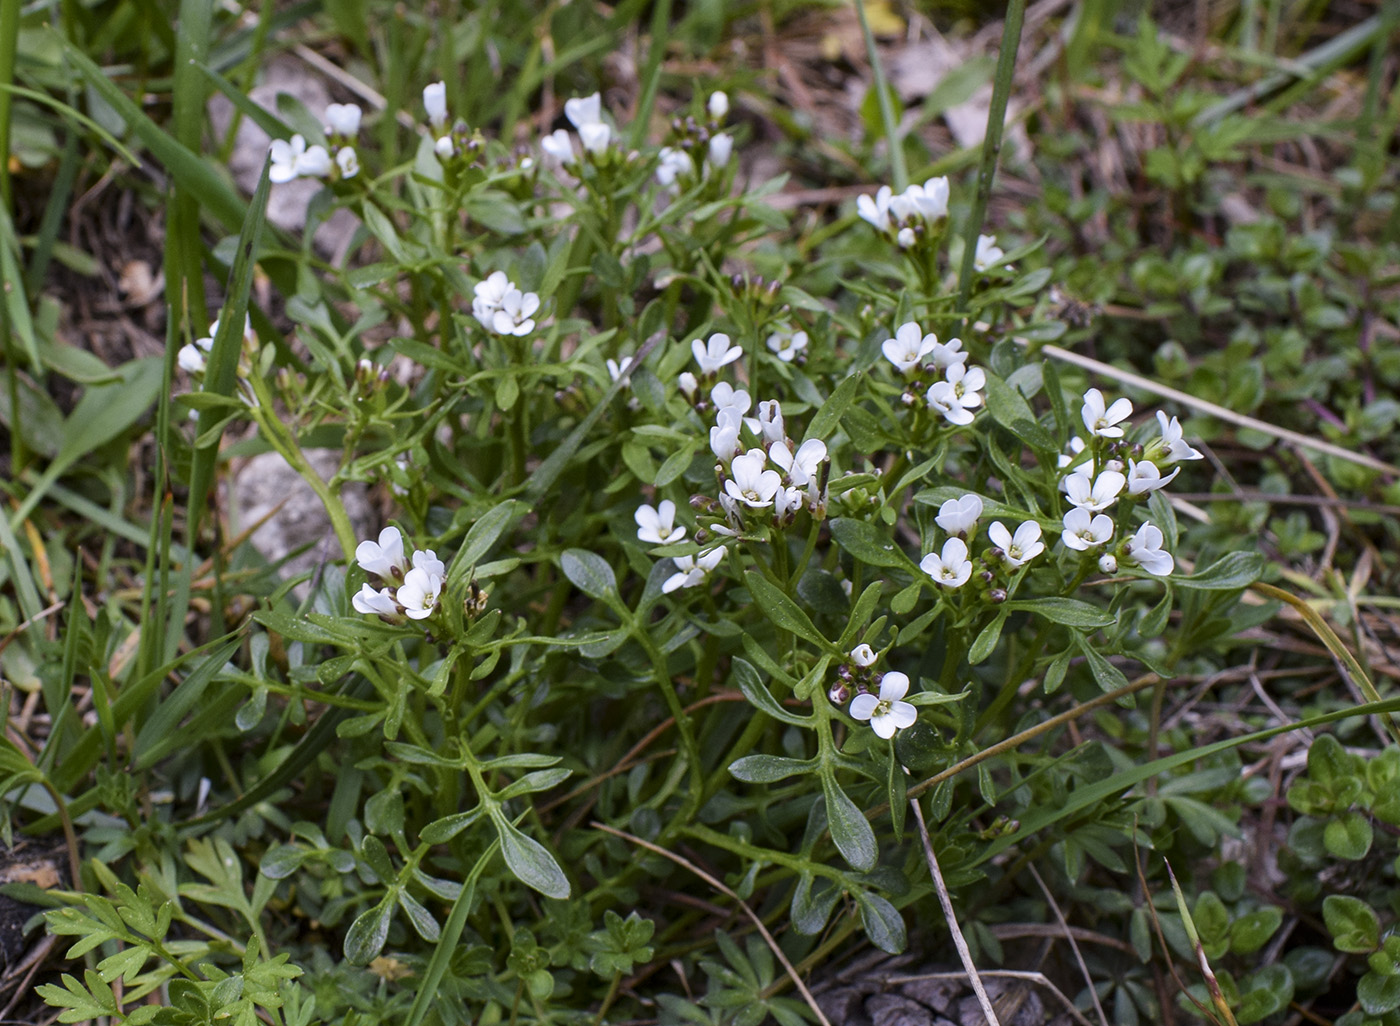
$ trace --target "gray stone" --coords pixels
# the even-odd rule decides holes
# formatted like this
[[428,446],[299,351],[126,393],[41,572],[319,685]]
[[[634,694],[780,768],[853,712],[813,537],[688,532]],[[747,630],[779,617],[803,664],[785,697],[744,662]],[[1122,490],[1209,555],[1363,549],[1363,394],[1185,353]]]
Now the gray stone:
[[927,1008],[912,999],[896,994],[877,994],[868,998],[865,1003],[865,1009],[874,1026],[933,1026],[933,1015]]
[[908,981],[900,985],[900,991],[905,995],[917,1001],[936,1012],[941,1013],[947,1012],[955,998],[966,989],[966,982],[945,978]]
[[[265,453],[248,459],[237,471],[231,481],[230,528],[236,536],[270,514],[270,518],[253,532],[249,542],[270,563],[276,563],[310,542],[311,548],[286,561],[281,572],[286,579],[343,559],[328,515],[314,491],[279,453]],[[357,537],[369,537],[373,518],[365,486],[355,484],[342,488],[340,496]],[[338,467],[340,453],[332,450],[306,450],[307,459],[322,478],[328,480]],[[309,593],[309,583],[303,581],[295,590],[300,599]]]

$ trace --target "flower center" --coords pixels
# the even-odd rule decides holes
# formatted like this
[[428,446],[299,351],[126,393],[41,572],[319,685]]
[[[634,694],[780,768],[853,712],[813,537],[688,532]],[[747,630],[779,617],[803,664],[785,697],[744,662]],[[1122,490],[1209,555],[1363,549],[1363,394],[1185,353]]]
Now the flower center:
[[878,702],[870,717],[873,719],[889,715],[891,711],[891,702],[882,700]]

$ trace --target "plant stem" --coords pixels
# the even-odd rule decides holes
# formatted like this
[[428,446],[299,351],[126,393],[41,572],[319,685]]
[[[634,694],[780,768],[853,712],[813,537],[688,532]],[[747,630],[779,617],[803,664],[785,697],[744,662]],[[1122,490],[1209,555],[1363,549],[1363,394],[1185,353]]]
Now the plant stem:
[[959,276],[958,310],[965,313],[973,281],[976,246],[983,224],[1001,147],[1006,108],[1011,88],[1027,0],[1009,0],[996,72],[973,205],[964,230],[964,254]]
[[[872,73],[888,148],[893,192],[903,192],[908,185],[908,176],[898,124],[891,102],[888,83],[882,67],[873,34],[869,26],[864,0],[854,0]],[[1012,0],[1014,6],[1018,1],[1023,9],[1025,0]]]

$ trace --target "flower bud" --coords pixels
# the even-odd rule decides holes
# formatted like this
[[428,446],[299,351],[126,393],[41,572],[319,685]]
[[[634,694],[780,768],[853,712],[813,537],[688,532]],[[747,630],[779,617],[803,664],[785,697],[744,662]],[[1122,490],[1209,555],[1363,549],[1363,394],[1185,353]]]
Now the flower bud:
[[727,94],[722,91],[714,91],[708,99],[707,109],[710,116],[717,121],[725,118],[729,112],[730,106]]
[[1005,590],[1001,588],[992,588],[988,594],[989,601],[995,604],[999,604],[1007,600],[1007,594]]
[[1117,560],[1112,553],[1105,553],[1099,559],[1098,564],[1100,572],[1106,575],[1111,575],[1116,573],[1118,569],[1118,565]]
[[828,694],[829,699],[835,706],[844,706],[851,697],[849,685],[839,682],[830,687]]

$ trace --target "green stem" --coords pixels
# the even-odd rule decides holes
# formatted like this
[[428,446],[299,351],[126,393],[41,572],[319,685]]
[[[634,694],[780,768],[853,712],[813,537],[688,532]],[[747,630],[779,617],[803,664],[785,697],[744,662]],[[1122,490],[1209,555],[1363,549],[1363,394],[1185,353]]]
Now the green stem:
[[[908,185],[908,175],[898,123],[892,105],[887,80],[882,67],[873,34],[869,26],[864,0],[854,0],[870,65],[872,70],[879,108],[888,146],[893,190],[897,193],[905,190]],[[1011,0],[1014,8],[1018,2],[1024,9],[1025,0]]]
[[963,259],[959,277],[959,311],[965,313],[973,282],[976,244],[982,228],[1001,147],[1006,108],[1011,89],[1027,0],[1009,0],[982,151],[974,202],[965,227]]

